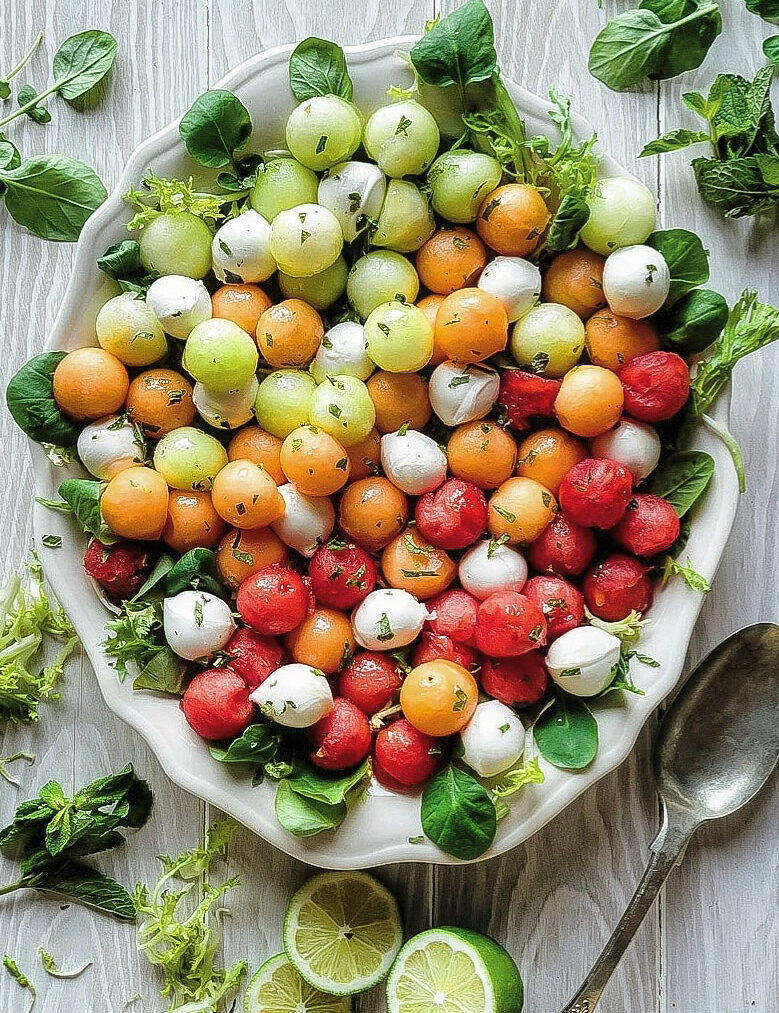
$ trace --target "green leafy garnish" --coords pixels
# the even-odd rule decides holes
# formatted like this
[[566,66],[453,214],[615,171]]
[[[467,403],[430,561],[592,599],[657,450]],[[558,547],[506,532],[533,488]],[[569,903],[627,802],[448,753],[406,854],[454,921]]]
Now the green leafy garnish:
[[117,538],[104,521],[100,507],[100,499],[104,486],[100,481],[86,479],[68,479],[60,484],[58,491],[64,502],[69,506],[75,520],[84,532],[92,535],[105,545],[116,543]]
[[246,144],[251,133],[252,125],[250,114],[238,97],[231,92],[223,89],[213,89],[199,96],[180,121],[179,132],[189,154],[199,163],[210,168],[221,168],[234,164],[236,152]]
[[494,796],[501,799],[511,796],[521,789],[524,785],[534,783],[543,783],[545,779],[544,774],[539,765],[538,759],[534,757],[517,767],[498,775],[497,779],[491,782],[490,789]]
[[663,558],[661,574],[661,583],[663,587],[673,576],[680,576],[691,589],[706,594],[713,590],[708,580],[694,569],[691,559],[687,556],[687,564],[683,565],[669,555]]
[[343,50],[335,43],[314,37],[309,37],[298,44],[291,54],[289,62],[289,78],[292,91],[299,103],[316,96],[335,95],[348,101],[353,97],[353,86],[348,70]]
[[19,986],[26,989],[30,992],[31,998],[29,1005],[27,1009],[27,1013],[32,1010],[35,1005],[37,997],[36,988],[28,976],[21,971],[16,962],[10,955],[4,953],[3,960],[3,965],[6,970]]
[[694,289],[657,318],[664,345],[684,356],[700,352],[707,348],[720,334],[727,321],[729,312],[726,300],[720,293],[706,289]]
[[8,756],[0,757],[0,775],[4,780],[13,785],[18,787],[20,783],[17,779],[12,776],[8,770],[9,765],[22,759],[26,761],[28,765],[32,765],[36,759],[36,755],[24,752],[18,752]]
[[539,716],[533,728],[534,739],[541,755],[551,764],[562,769],[575,770],[584,769],[594,760],[599,744],[598,724],[583,700],[561,692],[550,707]]
[[53,955],[40,946],[37,950],[43,967],[46,972],[53,977],[64,979],[71,979],[79,977],[83,972],[93,964],[93,960],[89,960],[79,967],[68,971],[60,969]]
[[344,775],[326,776],[307,763],[296,763],[288,776],[279,781],[276,792],[275,811],[280,823],[288,832],[301,837],[312,836],[340,825],[346,817],[349,806],[359,802],[364,796],[371,774],[370,760],[366,760],[354,770]]
[[497,828],[497,814],[495,805],[489,793],[475,777],[453,765],[449,765],[431,779],[425,787],[421,802],[421,823],[426,836],[445,852],[462,860],[473,860],[489,849],[495,837]]
[[715,466],[714,459],[706,452],[694,450],[681,450],[666,456],[652,475],[649,482],[648,491],[668,501],[673,507],[678,517],[683,518],[704,493],[713,475]]
[[144,189],[132,187],[123,195],[123,199],[129,203],[136,213],[126,227],[130,231],[140,230],[162,214],[188,213],[204,220],[209,224],[213,224],[225,216],[224,206],[236,201],[236,195],[220,196],[195,190],[192,177],[185,181],[157,176],[149,170],[144,176],[142,181]]
[[13,419],[26,435],[36,442],[68,447],[75,445],[80,431],[60,410],[53,396],[53,375],[58,365],[67,354],[64,350],[40,353],[25,363],[9,381],[6,391],[6,402]]
[[14,68],[2,77],[0,79],[0,100],[5,101],[11,96],[11,90],[10,81],[20,73],[28,63],[34,54],[44,37],[42,30],[37,36],[28,50]]
[[709,254],[696,234],[686,229],[669,229],[653,232],[646,240],[647,245],[659,251],[665,259],[670,271],[671,281],[668,300],[674,301],[708,281],[709,277]]
[[585,606],[585,615],[590,625],[609,633],[621,640],[624,645],[635,642],[639,637],[643,628],[649,621],[643,618],[640,612],[633,610],[621,620],[611,621],[604,620],[592,614]]

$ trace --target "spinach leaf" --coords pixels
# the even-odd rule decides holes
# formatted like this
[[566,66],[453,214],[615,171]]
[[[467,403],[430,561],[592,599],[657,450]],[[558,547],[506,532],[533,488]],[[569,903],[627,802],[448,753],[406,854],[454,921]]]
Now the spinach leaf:
[[347,804],[343,802],[333,805],[302,796],[292,790],[289,780],[284,779],[278,782],[275,797],[275,812],[281,826],[290,833],[299,837],[313,836],[322,832],[336,828],[343,822],[347,814]]
[[17,96],[17,101],[21,111],[37,124],[44,125],[51,121],[52,117],[50,112],[42,105],[38,104],[38,92],[36,88],[29,84],[25,84],[18,89]]
[[177,655],[168,647],[163,647],[157,651],[153,655],[140,670],[132,685],[133,690],[144,690],[174,695],[182,695],[186,686],[187,666],[184,660]]
[[773,36],[764,40],[762,45],[763,53],[770,62],[776,66],[779,65],[779,36]]
[[[0,169],[9,169],[18,167],[21,161],[21,157],[18,150],[14,144],[0,133]],[[0,183],[0,194],[3,190],[3,185]]]
[[289,786],[297,794],[312,800],[332,805],[348,801],[350,793],[365,782],[370,776],[371,771],[370,762],[366,760],[351,772],[334,777],[328,777],[308,765],[298,768],[289,780]]
[[289,76],[291,89],[299,103],[316,96],[334,95],[350,101],[353,95],[353,87],[343,50],[335,43],[315,37],[309,37],[302,41],[292,52],[289,62]]
[[61,483],[57,492],[70,507],[77,522],[83,531],[92,535],[104,544],[111,544],[116,542],[117,538],[110,530],[103,519],[100,507],[100,498],[104,484],[96,480],[78,479],[68,479]]
[[715,464],[713,458],[707,453],[696,450],[683,450],[675,452],[663,459],[649,481],[648,491],[667,500],[673,507],[679,518],[684,517],[705,491],[713,475]]
[[646,241],[649,246],[659,251],[666,261],[670,270],[671,282],[668,299],[672,302],[696,287],[706,283],[709,278],[709,254],[696,234],[686,229],[670,229],[653,232]]
[[67,447],[74,446],[80,431],[59,409],[53,395],[53,375],[57,366],[67,353],[62,351],[41,352],[22,366],[11,379],[6,390],[6,402],[13,419],[28,437],[39,443],[48,443]]
[[88,30],[72,36],[64,41],[54,56],[53,65],[56,91],[67,101],[72,101],[89,91],[104,78],[113,65],[117,49],[116,39],[107,32],[98,30]]
[[43,155],[30,157],[14,168],[0,168],[0,182],[5,188],[5,202],[9,213],[15,221],[39,237],[55,241],[74,242],[78,237],[83,226],[94,210],[102,204],[108,194],[96,173],[85,163],[60,155]]
[[243,734],[231,742],[226,747],[213,745],[210,748],[210,753],[213,758],[224,764],[247,764],[257,766],[261,766],[275,758],[278,750],[278,738],[271,729],[270,725],[263,723],[248,725]]
[[130,290],[144,293],[156,276],[146,271],[142,264],[140,256],[140,244],[135,240],[125,240],[108,247],[103,255],[97,259],[96,263],[99,270],[118,282],[125,291]]
[[681,150],[692,145],[710,140],[710,135],[704,130],[695,131],[683,128],[678,128],[667,133],[645,145],[639,154],[639,158]]
[[779,23],[779,0],[745,0],[746,6],[749,11],[767,21],[774,23]]
[[421,802],[421,820],[423,829],[428,838],[448,854],[462,860],[472,860],[480,856],[489,849],[495,837],[497,828],[497,815],[495,806],[488,792],[474,777],[451,764],[434,777],[425,787]]
[[179,127],[179,133],[191,157],[201,164],[211,168],[222,168],[232,164],[235,153],[246,144],[253,129],[249,112],[237,96],[227,90],[215,89],[206,92],[198,97],[182,118]]
[[663,343],[684,356],[699,352],[706,348],[719,336],[728,318],[728,304],[720,293],[707,289],[695,289],[689,293],[658,319],[662,335]]
[[174,566],[175,562],[174,558],[168,554],[163,552],[158,558],[149,575],[138,591],[131,600],[133,602],[139,602],[147,600],[153,590],[157,589],[160,594],[164,591],[159,586]]
[[577,770],[586,768],[594,759],[597,753],[599,742],[598,726],[596,720],[588,708],[580,699],[561,693],[550,707],[540,715],[533,728],[534,739],[542,756],[553,765],[562,769]]
[[411,60],[420,78],[427,84],[441,87],[456,86],[463,98],[467,86],[488,80],[497,71],[497,57],[495,49],[492,19],[482,0],[469,0],[432,27],[411,49]]
[[185,553],[175,564],[167,574],[165,579],[166,596],[173,596],[183,591],[192,589],[205,591],[226,599],[228,595],[218,576],[216,565],[216,557],[211,550],[204,548],[194,548]]

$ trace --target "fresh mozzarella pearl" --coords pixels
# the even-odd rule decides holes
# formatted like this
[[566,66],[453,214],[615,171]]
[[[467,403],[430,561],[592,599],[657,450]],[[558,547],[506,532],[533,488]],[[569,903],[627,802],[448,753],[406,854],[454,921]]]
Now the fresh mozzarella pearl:
[[380,214],[386,191],[386,178],[376,165],[359,161],[348,161],[336,165],[327,172],[319,182],[317,202],[332,212],[340,223],[345,241],[352,242],[368,227],[371,219],[376,220]]
[[382,467],[386,475],[395,486],[410,495],[419,496],[440,486],[446,478],[447,464],[446,456],[435,441],[417,430],[409,430],[404,433],[398,432],[387,434],[382,437],[380,454]]
[[524,258],[516,257],[498,256],[484,268],[477,283],[477,287],[492,294],[505,306],[509,322],[516,321],[536,303],[540,295],[542,284],[541,274],[537,266]]
[[499,591],[521,591],[526,582],[528,570],[525,559],[517,550],[506,545],[500,545],[486,541],[479,541],[462,556],[459,565],[459,579],[463,588],[474,596],[482,600]]
[[497,370],[481,365],[472,365],[461,368],[449,360],[436,366],[430,378],[428,393],[434,412],[445,425],[454,426],[482,418],[488,414],[499,396],[500,380]]
[[546,665],[554,682],[573,696],[592,697],[603,691],[613,679],[614,667],[620,659],[621,643],[616,636],[593,626],[580,626],[563,634],[553,641],[546,656]]
[[593,457],[611,459],[621,464],[631,472],[636,484],[644,480],[655,468],[660,460],[661,444],[658,434],[651,425],[625,418],[615,428],[590,440],[590,446]]
[[285,503],[285,514],[272,525],[273,530],[284,543],[306,557],[311,557],[330,535],[335,525],[335,510],[329,497],[313,497],[302,494],[291,482],[279,487],[279,492]]
[[666,301],[670,288],[670,272],[667,262],[660,252],[646,245],[636,245],[622,248],[614,252],[606,260],[603,273],[603,291],[611,309],[615,314],[635,319],[641,319],[658,311]]
[[494,699],[478,704],[471,720],[461,732],[463,751],[462,760],[481,777],[492,777],[507,770],[515,764],[524,751],[525,731],[522,722],[513,710],[499,701]]
[[208,657],[225,646],[236,627],[230,608],[221,598],[207,592],[191,590],[182,592],[174,597],[163,599],[163,625],[165,638],[173,651],[181,657],[190,660]]
[[141,433],[134,423],[128,419],[112,415],[86,425],[79,435],[77,443],[77,454],[85,468],[96,478],[106,481],[121,471],[143,462],[146,455],[146,445]]
[[202,281],[179,275],[166,275],[155,280],[150,286],[146,295],[146,301],[157,317],[166,333],[176,338],[186,339],[193,327],[212,317],[212,307],[210,297],[206,288]]
[[327,679],[321,672],[305,664],[294,663],[282,666],[274,671],[248,698],[256,704],[267,718],[281,725],[292,728],[308,728],[331,712],[333,705],[332,691]]
[[364,326],[356,322],[345,321],[335,325],[327,331],[309,368],[317,383],[322,383],[328,375],[350,375],[364,381],[373,373],[375,366],[365,350]]
[[388,588],[372,591],[351,615],[355,638],[360,645],[370,650],[393,650],[410,644],[419,634],[425,621],[432,617],[424,605],[406,590]]
[[212,242],[212,258],[214,274],[221,282],[259,282],[268,279],[276,269],[276,263],[270,252],[271,225],[255,210],[249,210],[224,223],[217,231]]
[[199,382],[195,384],[193,391],[193,402],[201,417],[209,424],[215,427],[227,430],[241,427],[254,416],[254,405],[259,385],[256,376],[252,376],[248,383],[237,389],[222,393],[211,390]]

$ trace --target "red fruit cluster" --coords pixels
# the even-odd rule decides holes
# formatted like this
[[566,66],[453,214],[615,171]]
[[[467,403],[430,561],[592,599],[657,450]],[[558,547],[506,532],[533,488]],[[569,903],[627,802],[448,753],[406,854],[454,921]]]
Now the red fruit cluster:
[[103,545],[98,539],[91,539],[85,553],[83,563],[86,573],[96,581],[111,598],[118,600],[126,600],[132,598],[141,588],[148,574],[151,557],[146,545],[137,542],[121,541],[111,545]]
[[438,489],[424,494],[417,502],[415,516],[416,523],[421,536],[429,543],[439,548],[450,550],[462,549],[472,544],[486,531],[488,520],[488,506],[482,490],[472,483],[458,478],[453,478],[444,482]]

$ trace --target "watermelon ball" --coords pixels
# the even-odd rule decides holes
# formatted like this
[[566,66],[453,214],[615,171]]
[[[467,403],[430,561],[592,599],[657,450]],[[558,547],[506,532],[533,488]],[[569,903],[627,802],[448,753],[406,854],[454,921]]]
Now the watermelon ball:
[[445,591],[427,601],[428,611],[434,616],[425,623],[425,630],[450,637],[455,642],[475,647],[475,635],[479,600],[464,590],[455,589]]
[[550,684],[549,675],[542,656],[539,651],[530,651],[518,657],[510,658],[485,658],[482,666],[480,679],[482,691],[508,706],[523,708],[532,707],[544,698],[548,693]]
[[450,550],[464,548],[474,543],[487,529],[488,509],[485,497],[481,489],[472,483],[459,478],[450,478],[438,488],[421,496],[416,505],[415,518],[418,529],[422,537],[433,546]]
[[615,542],[629,552],[637,556],[650,557],[668,550],[680,535],[680,520],[669,502],[655,495],[647,493],[639,493],[632,498],[623,517],[611,532]]
[[596,552],[596,539],[591,529],[576,523],[560,510],[539,536],[531,543],[528,556],[531,567],[536,571],[553,573],[562,576],[575,576],[581,574],[591,564]]
[[540,607],[547,620],[547,640],[550,644],[555,638],[581,624],[584,617],[584,600],[580,591],[568,581],[556,576],[538,576],[531,579],[525,586],[523,594]]
[[430,780],[438,768],[440,752],[440,740],[419,731],[406,718],[401,718],[379,731],[374,743],[374,771],[379,781],[387,787],[398,789],[414,787]]
[[246,578],[237,589],[237,610],[243,622],[263,635],[279,635],[289,632],[299,626],[308,613],[311,598],[309,590],[303,580],[295,571],[281,565],[274,565],[264,568]]
[[308,573],[314,597],[323,605],[345,611],[356,607],[375,588],[377,577],[376,565],[370,555],[362,548],[350,543],[334,540],[316,551],[310,561]]
[[317,748],[309,754],[313,765],[325,770],[339,771],[354,767],[365,759],[371,750],[372,736],[368,719],[364,713],[349,700],[342,698],[334,698],[332,710],[315,724],[310,731],[312,743]]
[[541,608],[522,594],[512,591],[501,591],[493,594],[480,603],[477,616],[476,643],[479,650],[489,657],[507,657],[519,655],[546,645],[547,623]]
[[229,657],[229,667],[243,678],[250,691],[256,689],[271,674],[283,664],[283,651],[275,639],[266,637],[247,627],[240,627],[235,632],[225,646],[224,651]]
[[683,408],[689,397],[690,377],[688,366],[680,356],[675,353],[659,350],[635,357],[618,371],[617,375],[623,385],[625,413],[643,422],[656,423],[670,419]]
[[104,545],[96,539],[91,539],[84,556],[83,563],[86,573],[98,583],[106,593],[116,600],[125,600],[133,597],[144,583],[150,566],[150,553],[144,545],[127,541],[121,541],[111,545]]
[[255,706],[249,699],[249,689],[242,677],[226,666],[199,672],[191,681],[184,692],[180,706],[188,723],[197,734],[210,741],[219,741],[232,739],[240,735],[255,718]]
[[561,386],[561,381],[543,377],[516,369],[505,369],[502,374],[497,404],[505,408],[506,420],[509,427],[518,431],[524,431],[554,418],[554,403]]
[[396,692],[401,688],[402,680],[396,660],[385,653],[371,651],[361,651],[356,653],[339,674],[337,684],[337,695],[350,701],[368,716],[372,716],[388,706]]
[[633,611],[644,614],[653,602],[653,585],[649,574],[651,568],[635,557],[620,553],[613,553],[589,570],[584,578],[582,586],[586,605],[595,616],[607,621],[621,621]]
[[585,527],[611,528],[619,522],[626,510],[632,494],[632,475],[623,465],[608,459],[588,458],[574,465],[563,478],[559,492],[559,502],[564,512],[575,522]]
[[464,644],[459,643],[447,635],[424,630],[415,646],[411,664],[416,667],[424,663],[441,659],[450,661],[468,670],[472,669],[477,663],[477,656],[474,649]]

